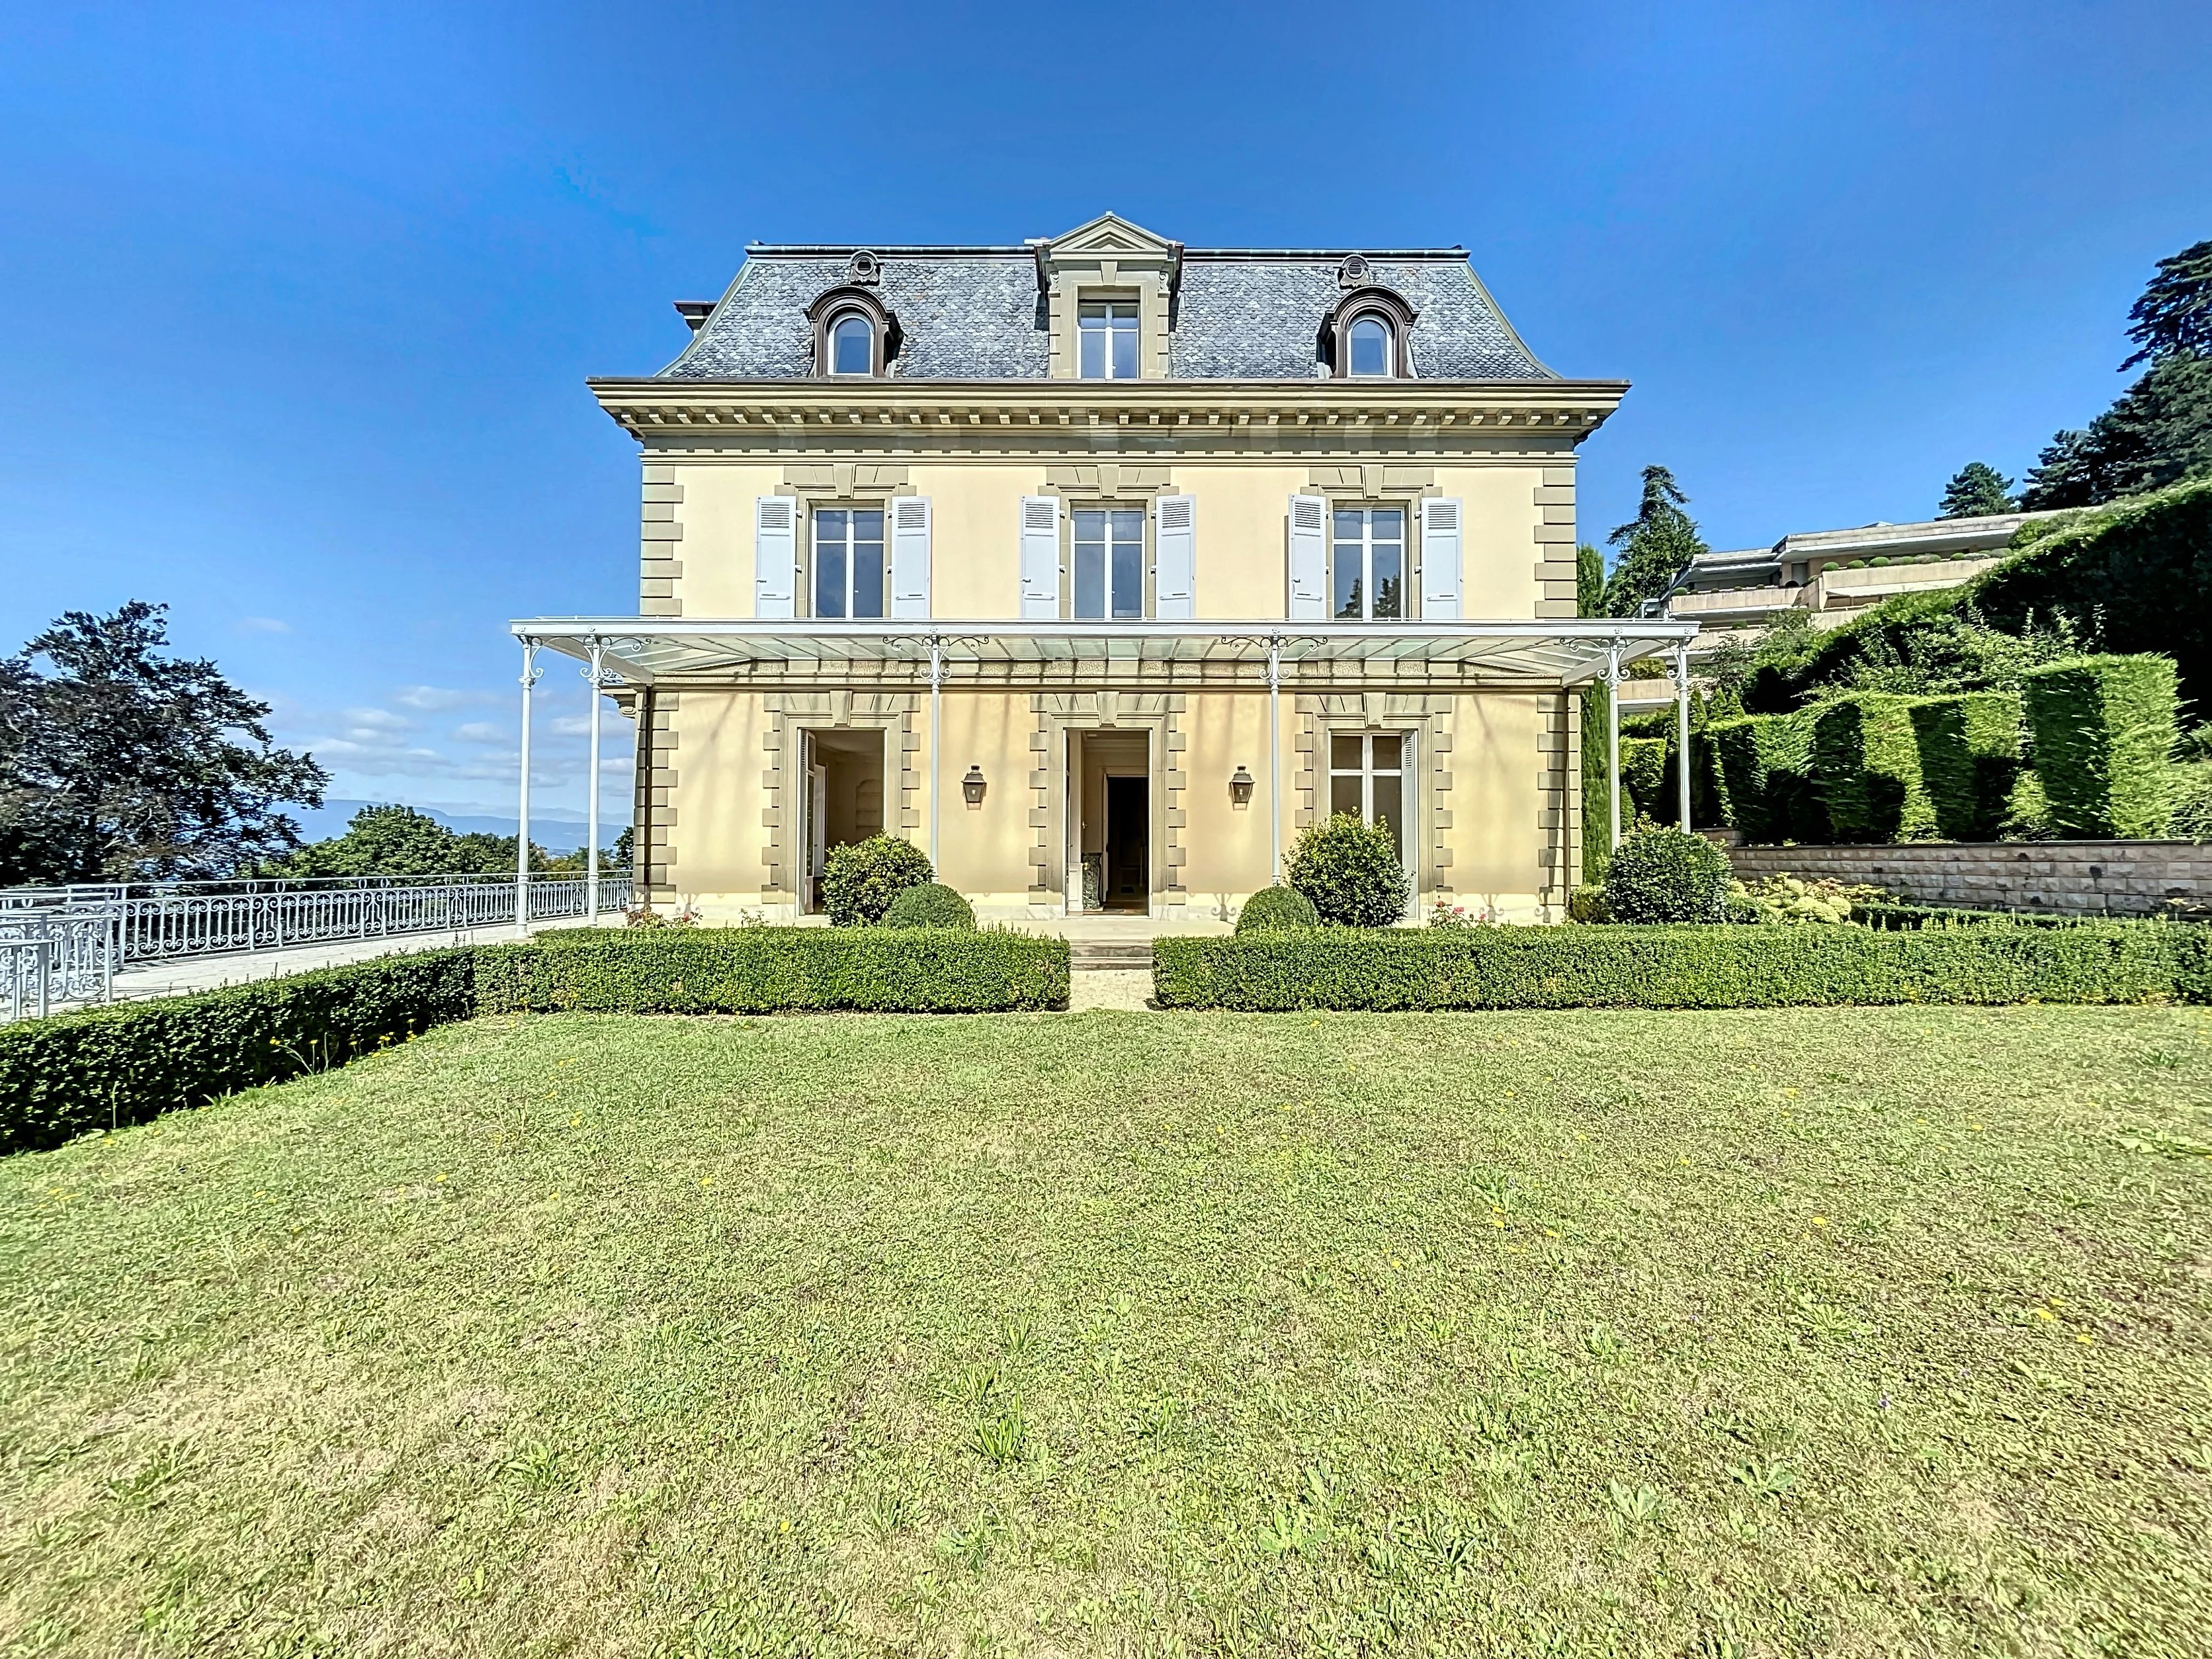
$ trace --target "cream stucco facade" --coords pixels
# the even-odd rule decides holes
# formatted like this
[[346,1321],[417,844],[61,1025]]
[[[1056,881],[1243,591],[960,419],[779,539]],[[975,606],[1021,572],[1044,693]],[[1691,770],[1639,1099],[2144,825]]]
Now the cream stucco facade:
[[[1419,893],[1531,921],[1559,915],[1580,866],[1577,693],[1604,647],[1573,618],[1576,447],[1617,404],[1622,385],[1558,379],[1176,375],[1169,342],[1181,249],[1109,218],[1055,245],[1036,244],[1037,373],[970,379],[875,375],[695,376],[593,382],[599,402],[641,445],[639,616],[525,624],[563,649],[602,639],[640,725],[635,828],[643,885],[653,902],[783,920],[809,910],[824,847],[880,828],[930,848],[940,877],[988,917],[1042,919],[1107,907],[1176,917],[1228,914],[1270,880],[1299,830],[1346,801],[1393,821]],[[1142,565],[1141,616],[1084,617],[1071,525],[1108,512]],[[1139,298],[1136,375],[1082,379],[1069,331],[1091,281]],[[1399,526],[1398,616],[1340,617],[1345,525]],[[821,615],[846,533],[888,524],[879,614]]]

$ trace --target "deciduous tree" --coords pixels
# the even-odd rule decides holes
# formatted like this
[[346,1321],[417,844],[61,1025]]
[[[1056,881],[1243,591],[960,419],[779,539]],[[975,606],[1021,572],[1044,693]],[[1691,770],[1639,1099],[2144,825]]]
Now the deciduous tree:
[[299,845],[298,824],[276,809],[285,803],[319,806],[328,777],[310,757],[276,747],[264,721],[270,708],[232,685],[211,661],[167,655],[166,608],[133,600],[109,616],[70,611],[0,665],[0,884],[52,883],[234,875]]

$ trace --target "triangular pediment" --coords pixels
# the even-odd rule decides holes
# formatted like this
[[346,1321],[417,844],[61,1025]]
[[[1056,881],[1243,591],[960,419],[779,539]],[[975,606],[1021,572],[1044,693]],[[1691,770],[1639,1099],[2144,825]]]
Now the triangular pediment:
[[1180,246],[1109,211],[1045,243],[1046,251],[1052,256],[1152,257],[1173,259]]

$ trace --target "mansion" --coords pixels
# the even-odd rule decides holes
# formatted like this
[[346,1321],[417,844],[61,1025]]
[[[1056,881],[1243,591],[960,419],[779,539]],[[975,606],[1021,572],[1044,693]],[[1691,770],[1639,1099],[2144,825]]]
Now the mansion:
[[527,618],[513,625],[527,644],[598,661],[638,726],[635,836],[641,897],[719,917],[811,914],[828,849],[882,831],[911,839],[987,921],[1122,911],[1164,920],[1226,914],[1277,877],[1301,827],[1340,811],[1388,825],[1419,894],[1528,921],[1559,917],[1580,867],[1578,690],[1635,656],[1679,649],[1694,623],[1576,618],[1576,448],[1618,405],[1625,382],[1562,379],[1527,348],[1458,249],[1298,251],[1188,248],[1109,214],[1065,234],[1002,247],[755,246],[719,301],[678,305],[691,337],[657,374],[591,381],[592,395],[641,447],[639,605],[634,617]]

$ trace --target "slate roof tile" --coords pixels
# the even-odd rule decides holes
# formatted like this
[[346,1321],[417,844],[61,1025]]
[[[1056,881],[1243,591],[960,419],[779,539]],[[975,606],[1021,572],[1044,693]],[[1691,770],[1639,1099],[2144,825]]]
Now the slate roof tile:
[[[1049,376],[1048,319],[1030,251],[897,249],[879,253],[881,299],[898,319],[902,344],[892,372],[901,379],[1041,380]],[[1320,375],[1319,330],[1342,294],[1336,276],[1341,252],[1253,256],[1197,249],[1184,253],[1170,330],[1170,373],[1179,379],[1303,379]],[[659,379],[751,380],[809,378],[812,374],[810,303],[846,281],[847,250],[755,248],[702,329]],[[1417,314],[1410,344],[1416,376],[1426,380],[1537,380],[1558,378],[1522,344],[1460,253],[1455,252],[1374,258],[1372,280],[1401,294]]]

